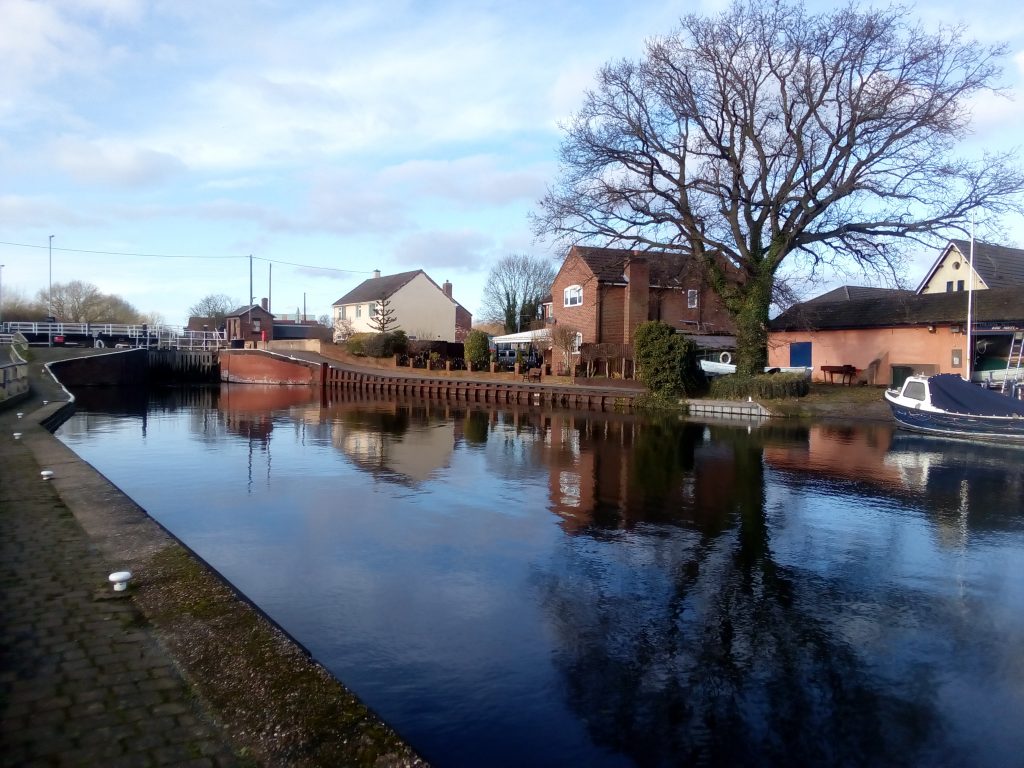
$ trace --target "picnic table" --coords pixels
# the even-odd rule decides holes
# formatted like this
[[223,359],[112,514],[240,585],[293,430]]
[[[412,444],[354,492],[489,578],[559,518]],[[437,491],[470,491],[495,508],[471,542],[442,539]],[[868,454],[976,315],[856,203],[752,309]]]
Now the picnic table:
[[840,384],[851,385],[858,370],[854,365],[823,365],[820,367],[822,372],[827,376],[830,383],[835,383],[835,376],[840,376]]

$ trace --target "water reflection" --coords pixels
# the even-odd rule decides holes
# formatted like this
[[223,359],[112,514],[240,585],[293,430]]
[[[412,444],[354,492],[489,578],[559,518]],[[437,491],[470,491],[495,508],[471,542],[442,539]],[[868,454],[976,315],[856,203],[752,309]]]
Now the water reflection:
[[[119,417],[83,411],[60,435],[267,610],[438,765],[921,764],[1011,765],[1024,751],[1016,714],[1024,710],[1024,578],[1023,452],[911,437],[881,425],[851,428],[825,425],[744,427],[521,407],[495,410],[474,404],[403,400],[379,402],[348,394],[324,402],[306,390],[230,389],[125,402]],[[169,499],[158,473],[184,466],[193,480]],[[205,502],[218,493],[216,512],[191,513],[189,501]],[[117,402],[81,398],[80,407],[117,411]],[[116,461],[119,444],[133,456],[129,472]]]

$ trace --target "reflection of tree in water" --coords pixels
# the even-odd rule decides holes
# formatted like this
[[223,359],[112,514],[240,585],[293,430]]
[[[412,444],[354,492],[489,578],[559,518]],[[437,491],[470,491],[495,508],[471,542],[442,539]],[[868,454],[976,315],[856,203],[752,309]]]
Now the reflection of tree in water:
[[[764,470],[760,445],[734,430],[730,444],[736,482],[718,488],[718,505],[694,515],[705,524],[672,528],[642,526],[629,533],[592,526],[587,535],[567,538],[567,554],[543,580],[544,600],[551,621],[563,639],[558,664],[565,675],[569,705],[579,713],[596,743],[627,755],[641,765],[727,764],[732,765],[851,765],[919,763],[922,744],[936,742],[933,680],[924,672],[915,682],[912,700],[877,688],[856,652],[834,627],[821,604],[854,603],[862,596],[836,594],[844,586],[821,579],[796,583],[789,571],[773,562],[764,503]],[[695,462],[693,433],[682,432],[659,446],[659,432],[637,442],[637,465],[652,490],[672,488]]]

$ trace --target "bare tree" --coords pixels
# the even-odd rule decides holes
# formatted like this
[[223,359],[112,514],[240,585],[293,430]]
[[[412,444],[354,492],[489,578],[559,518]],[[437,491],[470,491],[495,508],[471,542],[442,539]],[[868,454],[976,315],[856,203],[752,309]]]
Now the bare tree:
[[348,339],[354,332],[354,323],[349,319],[338,316],[335,320],[333,326],[333,340],[335,343]]
[[135,323],[140,321],[141,315],[135,307],[120,297],[102,293],[96,285],[82,281],[74,280],[66,283],[56,283],[52,285],[52,291],[40,290],[37,294],[37,302],[49,306],[54,317],[63,322],[82,323]]
[[224,322],[226,316],[241,304],[225,294],[208,294],[191,306],[188,311],[190,316],[209,318],[213,318],[217,326]]
[[395,311],[391,305],[390,296],[384,295],[379,298],[375,305],[375,314],[370,318],[369,323],[373,329],[382,334],[398,329],[398,322]]
[[893,277],[900,271],[906,241],[929,242],[963,229],[975,210],[997,215],[1019,210],[1024,177],[1013,152],[970,160],[956,155],[957,144],[968,133],[970,100],[993,89],[1005,46],[987,46],[966,38],[961,27],[926,32],[900,6],[867,11],[851,5],[815,16],[802,5],[748,0],[714,17],[686,16],[672,35],[649,42],[642,61],[607,64],[568,129],[561,148],[562,172],[533,217],[536,232],[570,242],[592,241],[640,249],[677,252],[697,260],[736,321],[740,371],[757,372],[766,361],[767,324],[776,274],[785,260],[807,271],[848,266]]
[[536,318],[542,300],[550,291],[556,272],[551,263],[541,258],[524,254],[512,254],[502,258],[491,269],[484,289],[482,311],[486,320],[503,323],[506,334],[520,331],[522,326]]
[[570,377],[574,379],[575,369],[573,361],[574,354],[579,351],[580,332],[576,327],[561,323],[556,323],[551,329],[552,348],[562,353],[565,367]]

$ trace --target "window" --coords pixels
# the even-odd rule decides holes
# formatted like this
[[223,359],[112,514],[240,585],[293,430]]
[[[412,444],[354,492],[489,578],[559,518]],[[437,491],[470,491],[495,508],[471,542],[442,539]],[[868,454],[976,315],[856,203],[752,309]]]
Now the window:
[[953,281],[947,281],[946,286],[946,292],[953,292],[953,285],[954,285]]
[[926,385],[922,382],[907,382],[904,387],[903,394],[906,398],[922,401],[924,401],[926,396]]
[[583,338],[582,333],[577,332],[575,338],[573,346],[573,350],[572,350],[574,354],[579,352],[583,342]]
[[355,317],[357,318],[361,318],[362,316],[362,305],[355,305]]
[[376,303],[369,303],[368,306],[368,313],[370,318],[376,317],[378,313],[378,307]]
[[258,318],[254,318],[252,321],[252,328],[253,332],[257,332],[257,333],[261,331],[261,320]]
[[964,291],[964,280],[958,280],[957,283],[957,291],[961,292]]
[[340,307],[339,315],[339,319],[343,320],[346,319],[346,308],[347,307],[344,306]]
[[582,305],[583,294],[581,285],[571,285],[564,289],[564,306],[569,307]]
[[693,309],[697,308],[698,304],[698,291],[694,289],[687,290],[687,305],[689,309]]

